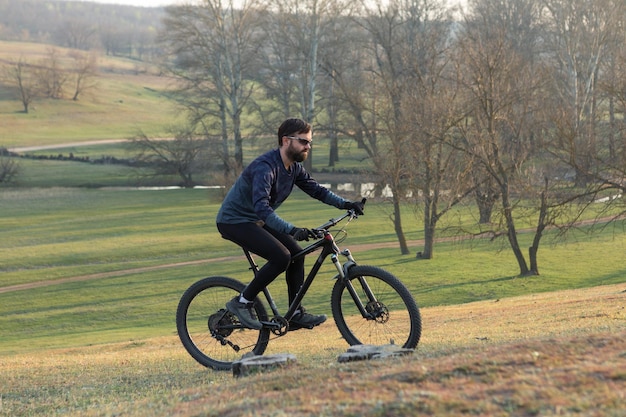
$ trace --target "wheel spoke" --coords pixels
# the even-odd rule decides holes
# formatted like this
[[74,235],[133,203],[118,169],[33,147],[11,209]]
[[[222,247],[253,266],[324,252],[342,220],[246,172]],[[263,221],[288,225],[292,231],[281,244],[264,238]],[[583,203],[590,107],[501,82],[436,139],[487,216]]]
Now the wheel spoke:
[[[262,354],[267,345],[269,337],[269,329],[258,330],[242,328],[235,316],[225,310],[226,303],[234,296],[241,291],[240,284],[236,281],[221,277],[203,279],[192,286],[182,297],[177,313],[177,325],[180,338],[188,352],[201,364],[216,369],[230,369],[234,361],[241,359],[242,355],[251,352]],[[265,320],[267,315],[261,303],[257,303],[256,312],[259,317]]]
[[358,308],[353,296],[342,283],[338,282],[333,290],[332,304],[335,321],[342,335],[351,345],[358,344],[370,344],[374,345],[397,344],[404,347],[414,348],[418,344],[421,333],[421,319],[418,308],[408,290],[397,278],[385,271],[375,267],[361,266],[351,270],[350,280],[354,289],[353,293],[357,296],[367,313],[365,317]]

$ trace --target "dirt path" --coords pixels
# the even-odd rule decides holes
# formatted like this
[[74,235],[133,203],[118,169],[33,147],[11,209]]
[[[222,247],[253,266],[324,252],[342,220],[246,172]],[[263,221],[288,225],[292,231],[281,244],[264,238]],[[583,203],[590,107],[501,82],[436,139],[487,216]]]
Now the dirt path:
[[63,278],[33,282],[2,287],[0,287],[0,294],[5,293],[55,285],[67,283],[93,280],[98,279],[115,277],[164,269],[192,265],[205,264],[233,260],[244,257],[242,256],[230,256],[225,257],[210,259],[190,261],[184,262],[135,268],[106,272]]
[[[76,276],[56,279],[39,281],[0,287],[0,294],[43,287],[73,282],[89,281],[91,280],[115,277],[158,270],[194,265],[198,265],[229,261],[240,259],[244,262],[244,255],[240,255],[190,261],[143,267]],[[398,242],[385,242],[381,243],[364,244],[351,246],[350,249],[354,251],[362,251],[383,248],[392,248],[398,246]],[[419,245],[424,243],[423,240],[409,241],[408,245]]]
[[[121,270],[48,280],[39,281],[0,287],[0,294],[67,283],[93,280],[98,279],[115,277],[158,270],[194,265],[208,264],[239,259],[244,260],[243,255],[237,255],[215,258],[190,261]],[[391,241],[389,242],[380,242],[365,244],[350,245],[349,249],[355,253],[362,251],[399,247],[398,241]],[[451,241],[458,241],[475,238],[486,238],[487,236],[478,237],[474,236],[454,236],[450,237],[436,239],[436,242]],[[604,219],[588,220],[579,222],[578,225],[589,224],[596,222],[605,222],[616,219],[608,217]],[[411,247],[424,246],[424,239],[417,240],[407,241],[407,245]],[[520,233],[528,233],[533,231],[533,229],[525,229],[517,232]]]
[[56,144],[50,145],[44,145],[21,147],[7,148],[11,152],[19,153],[24,152],[28,152],[51,149],[56,149],[72,147],[89,146],[95,145],[110,144],[120,143],[129,141],[127,139],[110,139],[106,140],[98,140],[77,142]]

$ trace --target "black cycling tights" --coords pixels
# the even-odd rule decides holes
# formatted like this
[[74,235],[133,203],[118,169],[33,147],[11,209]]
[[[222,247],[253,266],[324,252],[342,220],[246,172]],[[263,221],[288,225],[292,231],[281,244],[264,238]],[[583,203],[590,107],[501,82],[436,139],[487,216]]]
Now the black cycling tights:
[[294,300],[297,293],[304,281],[304,257],[291,263],[291,255],[303,250],[295,239],[289,234],[277,232],[269,228],[252,223],[230,224],[218,223],[217,228],[224,238],[230,240],[251,252],[267,260],[266,264],[261,268],[254,279],[247,285],[242,294],[248,300],[252,300],[282,272],[286,270],[286,278],[290,303]]

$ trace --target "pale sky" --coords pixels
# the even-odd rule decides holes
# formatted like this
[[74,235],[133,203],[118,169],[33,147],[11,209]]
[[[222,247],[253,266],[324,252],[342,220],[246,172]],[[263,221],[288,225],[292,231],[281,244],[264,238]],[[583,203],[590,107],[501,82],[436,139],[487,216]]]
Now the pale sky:
[[[65,0],[68,1],[77,1],[92,2],[114,4],[128,5],[132,6],[151,7],[157,7],[184,3],[189,1],[183,0]],[[466,0],[448,0],[449,3],[454,4],[464,4]]]
[[181,0],[79,0],[77,1],[103,3],[135,6],[152,7],[157,7],[180,3],[183,1]]

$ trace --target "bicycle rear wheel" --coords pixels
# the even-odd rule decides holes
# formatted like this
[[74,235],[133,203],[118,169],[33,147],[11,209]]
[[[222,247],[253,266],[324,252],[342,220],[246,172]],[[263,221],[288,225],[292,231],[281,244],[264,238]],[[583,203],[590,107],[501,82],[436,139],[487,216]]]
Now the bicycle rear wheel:
[[332,313],[338,329],[345,340],[351,345],[363,344],[378,345],[395,344],[404,348],[415,348],[421,336],[421,316],[417,305],[407,288],[392,274],[382,269],[371,266],[355,266],[350,268],[346,279],[337,281],[332,289],[331,303]]
[[[270,331],[266,328],[258,330],[243,328],[235,316],[228,312],[225,307],[226,303],[243,290],[245,284],[227,277],[209,277],[198,281],[188,288],[181,298],[177,309],[176,320],[178,334],[184,347],[194,359],[204,366],[219,370],[228,370],[232,368],[233,362],[241,359],[242,355],[250,352],[260,356],[265,350],[268,344]],[[255,311],[260,321],[268,321],[266,310],[258,298],[255,302]]]

